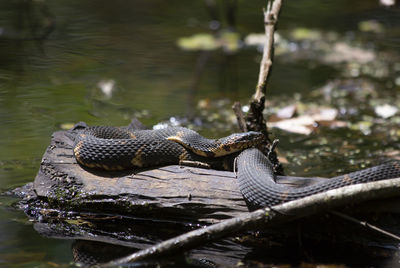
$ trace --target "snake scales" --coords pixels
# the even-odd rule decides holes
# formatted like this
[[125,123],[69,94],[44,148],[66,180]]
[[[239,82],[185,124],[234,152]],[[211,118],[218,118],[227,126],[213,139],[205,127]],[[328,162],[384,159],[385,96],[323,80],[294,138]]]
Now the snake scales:
[[235,134],[219,139],[206,139],[194,131],[181,127],[156,130],[131,130],[127,128],[120,128],[104,126],[98,127],[85,127],[77,134],[73,151],[78,162],[85,167],[109,170],[121,170],[181,163],[183,161],[194,161],[204,163],[213,168],[222,169],[232,169],[233,160],[241,150],[242,151],[237,158],[237,175],[240,189],[250,209],[271,206],[347,185],[400,177],[400,163],[395,161],[321,181],[312,185],[297,188],[275,183],[276,179],[271,162],[258,149],[250,148],[262,143],[263,135],[257,132],[251,132]]
[[77,135],[75,139],[74,152],[75,157],[80,164],[86,167],[108,170],[119,170],[157,166],[172,164],[177,164],[183,161],[194,161],[208,164],[210,167],[220,169],[231,169],[230,156],[252,146],[259,144],[263,138],[262,134],[255,132],[250,132],[235,134],[219,139],[208,139],[203,137],[195,131],[181,127],[174,127],[156,130],[131,130],[128,128],[120,128],[105,126],[98,126],[94,127],[85,127]]
[[275,183],[276,179],[271,162],[258,149],[252,148],[243,151],[238,157],[237,162],[239,187],[250,209],[271,206],[285,202],[305,197],[310,195],[353,184],[369,182],[387,179],[400,177],[400,161],[393,161],[373,167],[331,178],[323,180],[315,184],[298,188],[289,187],[284,185]]

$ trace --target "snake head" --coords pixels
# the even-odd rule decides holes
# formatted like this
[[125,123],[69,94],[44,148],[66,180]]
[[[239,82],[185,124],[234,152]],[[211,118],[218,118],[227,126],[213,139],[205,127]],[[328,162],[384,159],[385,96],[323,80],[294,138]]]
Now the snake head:
[[260,132],[256,132],[236,133],[226,137],[214,140],[205,138],[201,136],[195,132],[187,132],[181,131],[176,133],[176,135],[167,137],[168,140],[176,142],[180,144],[189,150],[198,155],[211,158],[215,157],[219,157],[231,154],[257,145],[261,143],[264,139],[264,135]]
[[248,132],[240,133],[236,133],[224,138],[219,139],[218,141],[220,142],[222,147],[226,150],[230,150],[234,152],[235,152],[252,147],[256,146],[260,144],[264,141],[265,137],[264,136],[261,132],[250,131]]

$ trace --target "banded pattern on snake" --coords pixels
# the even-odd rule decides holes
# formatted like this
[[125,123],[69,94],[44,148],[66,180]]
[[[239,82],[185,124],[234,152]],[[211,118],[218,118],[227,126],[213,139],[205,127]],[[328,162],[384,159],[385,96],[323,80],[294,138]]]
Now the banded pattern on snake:
[[250,132],[234,134],[220,139],[208,139],[203,137],[195,131],[181,127],[174,127],[156,130],[131,130],[127,128],[120,128],[105,126],[97,126],[95,127],[86,127],[77,134],[73,151],[77,162],[86,167],[108,170],[121,170],[173,164],[178,164],[182,161],[195,161],[209,164],[211,167],[219,169],[230,169],[227,165],[226,161],[229,156],[256,145],[260,143],[264,137],[261,133],[255,132]]
[[[265,155],[257,149],[253,148],[244,151],[237,157],[238,180],[239,188],[247,203],[250,209],[255,209],[263,207],[267,207],[294,200],[325,191],[338,188],[349,185],[375,181],[400,177],[400,161],[393,161],[373,167],[353,172],[328,179],[321,180],[320,182],[307,186],[296,188],[276,183],[276,176],[273,171],[273,165]],[[298,179],[305,179],[300,177]]]
[[86,167],[108,170],[121,170],[174,164],[178,164],[185,160],[205,163],[215,169],[232,169],[233,159],[241,152],[237,159],[237,176],[240,190],[244,197],[250,209],[271,206],[347,185],[400,177],[400,164],[398,160],[374,167],[327,179],[312,185],[297,188],[275,183],[276,179],[271,162],[257,148],[249,148],[259,145],[264,139],[263,134],[256,132],[250,132],[234,134],[220,139],[208,139],[203,137],[195,131],[181,127],[156,130],[131,130],[127,128],[120,128],[104,126],[97,127],[84,127],[77,134],[73,151],[78,163]]

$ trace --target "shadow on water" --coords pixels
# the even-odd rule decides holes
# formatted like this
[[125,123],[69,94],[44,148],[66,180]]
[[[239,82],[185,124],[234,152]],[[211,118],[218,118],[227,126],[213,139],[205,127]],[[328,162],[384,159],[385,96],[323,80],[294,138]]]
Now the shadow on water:
[[[397,244],[391,241],[356,227],[350,223],[344,223],[329,214],[325,214],[276,227],[264,232],[238,234],[233,238],[229,238],[183,253],[178,253],[169,257],[164,257],[136,263],[132,266],[172,266],[181,265],[197,267],[231,267],[242,263],[247,266],[260,265],[264,263],[269,263],[295,266],[308,263],[340,263],[345,265],[362,267],[371,265],[376,266],[389,265],[398,259]],[[87,214],[83,213],[74,215],[70,212],[67,217],[63,219],[63,211],[48,211],[47,215],[37,220],[33,227],[42,237],[72,240],[71,251],[74,262],[89,265],[106,262],[125,256],[179,234],[202,227],[198,224],[164,220],[154,220],[114,215]],[[389,217],[393,224],[398,221],[398,216],[386,216],[383,220],[387,222]],[[369,222],[377,223],[370,217]],[[314,226],[320,226],[316,231]],[[342,232],[345,227],[347,232]]]

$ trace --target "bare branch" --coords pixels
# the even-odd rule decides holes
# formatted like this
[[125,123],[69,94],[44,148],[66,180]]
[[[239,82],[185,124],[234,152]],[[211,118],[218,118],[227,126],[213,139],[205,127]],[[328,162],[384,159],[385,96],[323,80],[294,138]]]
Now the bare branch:
[[274,37],[275,26],[277,22],[280,9],[282,4],[282,0],[276,0],[268,2],[266,11],[264,11],[264,22],[266,38],[266,42],[264,46],[262,60],[261,60],[259,77],[254,98],[259,101],[265,95],[266,91],[267,83],[271,68],[272,64]]
[[340,212],[336,211],[331,211],[331,214],[335,215],[342,218],[365,227],[369,229],[373,230],[384,235],[392,238],[398,241],[400,241],[400,237],[394,234],[380,228],[365,221],[361,221],[354,218],[350,216]]
[[242,107],[240,103],[241,102],[235,102],[232,108],[234,112],[235,113],[239,128],[242,132],[246,132],[248,131],[246,123],[243,112],[242,111]]
[[[246,116],[245,119],[247,129],[253,131],[258,131],[264,134],[266,138],[265,143],[259,148],[265,155],[269,154],[270,159],[276,168],[275,170],[278,175],[283,175],[283,168],[279,161],[275,152],[269,153],[271,152],[270,148],[271,142],[263,112],[265,108],[265,98],[267,83],[272,65],[273,52],[274,46],[274,32],[280,10],[283,0],[271,0],[267,2],[267,7],[266,12],[264,9],[264,19],[266,42],[264,46],[263,55],[260,65],[260,69],[258,81],[254,96],[249,105],[249,111]],[[239,122],[239,128],[241,123]]]

